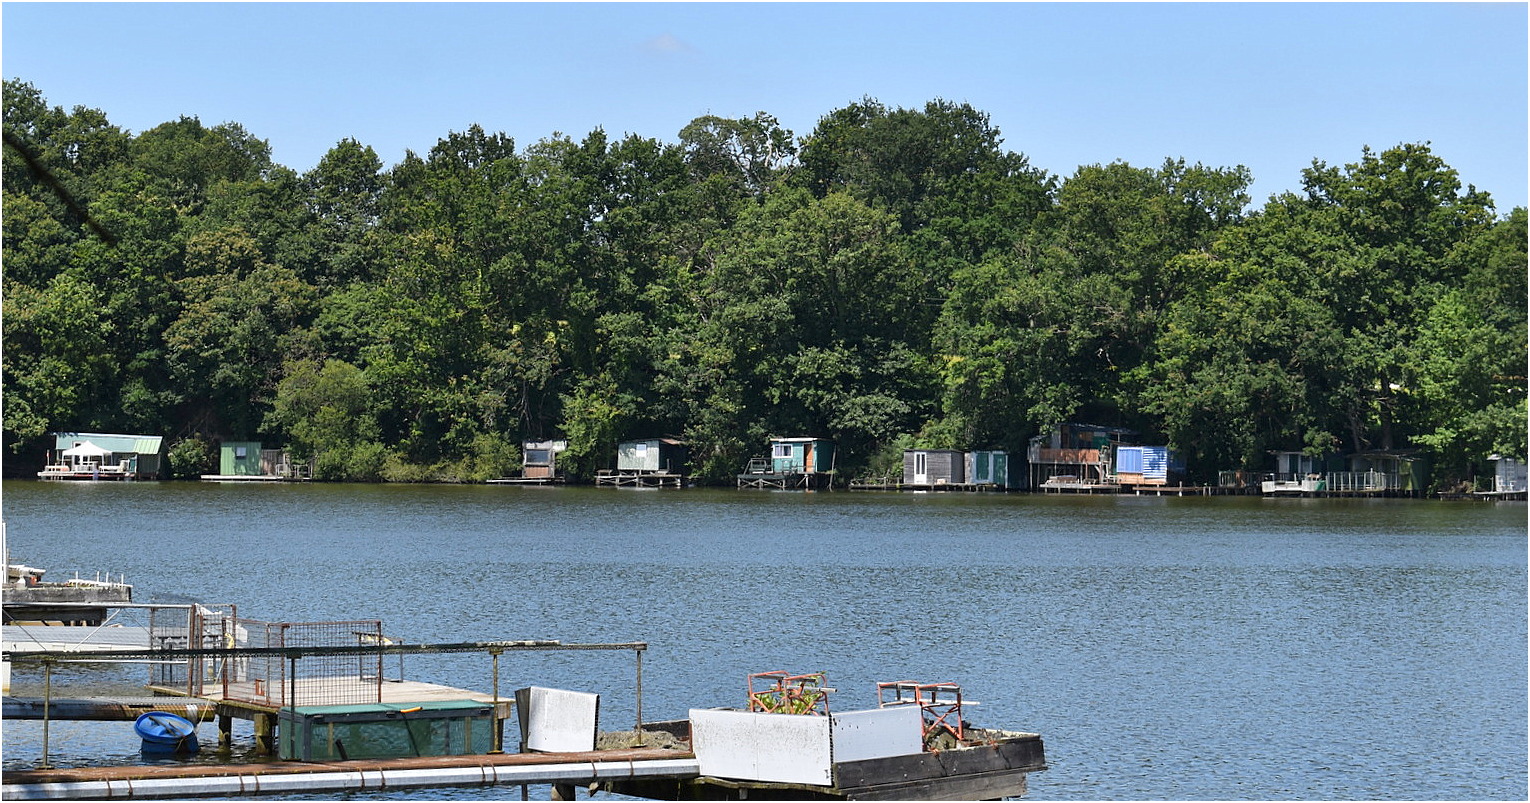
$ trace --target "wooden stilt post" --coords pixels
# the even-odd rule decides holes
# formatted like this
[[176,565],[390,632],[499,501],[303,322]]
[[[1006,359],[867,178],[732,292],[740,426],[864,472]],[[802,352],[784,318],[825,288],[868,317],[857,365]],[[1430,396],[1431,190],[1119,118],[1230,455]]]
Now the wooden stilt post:
[[499,659],[503,650],[499,648],[491,648],[490,652],[492,657],[493,669],[492,689],[493,693],[493,712],[494,730],[490,754],[503,754],[503,720],[500,715],[499,674]]
[[275,718],[272,714],[258,713],[254,715],[255,733],[255,754],[265,756],[276,754],[275,729]]

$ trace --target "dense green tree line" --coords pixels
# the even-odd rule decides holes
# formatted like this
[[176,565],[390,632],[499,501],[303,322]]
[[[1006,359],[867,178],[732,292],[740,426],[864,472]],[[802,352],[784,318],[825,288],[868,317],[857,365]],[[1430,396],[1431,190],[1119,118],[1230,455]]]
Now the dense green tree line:
[[206,470],[215,440],[257,438],[289,445],[332,479],[476,481],[513,472],[521,440],[566,436],[577,476],[613,465],[617,440],[670,434],[690,441],[700,478],[729,480],[771,434],[834,436],[852,474],[912,446],[1020,449],[1038,429],[1068,419],[1132,427],[1184,451],[1194,476],[1265,466],[1269,449],[1421,448],[1434,456],[1441,484],[1472,477],[1491,453],[1526,456],[1526,210],[1501,215],[1424,144],[1406,144],[1302,171],[1301,188],[1250,208],[1248,171],[1168,160],[1154,168],[1112,162],[1053,177],[1010,150],[982,111],[940,100],[907,110],[865,99],[829,113],[800,139],[770,116],[696,119],[671,143],[634,136],[549,137],[525,147],[473,125],[386,169],[371,147],[344,139],[303,175],[273,162],[267,144],[233,122],[210,127],[187,117],[132,135],[93,109],[51,107],[29,83],[4,83],[4,440],[15,455],[57,430],[163,432],[186,471]]

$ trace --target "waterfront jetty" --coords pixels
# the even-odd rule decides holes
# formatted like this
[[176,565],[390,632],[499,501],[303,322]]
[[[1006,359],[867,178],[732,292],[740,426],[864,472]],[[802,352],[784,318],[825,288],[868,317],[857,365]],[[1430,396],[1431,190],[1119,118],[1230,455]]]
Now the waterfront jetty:
[[[375,638],[354,623],[331,623],[364,635],[363,644],[294,647],[196,648],[122,652],[112,658],[148,655],[182,660],[188,670],[219,660],[223,690],[202,686],[196,698],[178,687],[156,686],[154,698],[59,700],[58,712],[70,718],[125,720],[144,704],[200,721],[219,718],[219,750],[229,749],[228,724],[232,717],[255,718],[258,747],[277,747],[281,761],[252,764],[158,764],[147,766],[57,768],[47,765],[47,724],[54,700],[6,700],[6,717],[43,717],[44,760],[36,769],[7,772],[0,796],[3,800],[190,797],[493,785],[551,786],[553,799],[573,800],[577,786],[654,799],[994,799],[1024,795],[1028,773],[1047,769],[1039,734],[977,728],[965,721],[962,691],[956,683],[889,682],[877,684],[879,707],[860,711],[832,711],[822,673],[765,672],[749,676],[748,709],[692,708],[686,720],[644,724],[641,699],[641,644],[565,644],[554,641],[509,641],[408,645]],[[599,694],[529,686],[502,698],[498,680],[498,657],[509,650],[631,650],[637,654],[637,721],[632,732],[598,732]],[[376,704],[312,704],[317,697],[350,695],[367,686],[384,653],[487,652],[495,660],[491,695],[415,682],[390,681]],[[267,666],[289,665],[287,675],[264,678],[279,692],[264,705],[248,698]],[[502,724],[513,715],[519,724],[519,753],[506,752]],[[330,667],[315,675],[296,672],[299,662]],[[58,656],[25,655],[49,671]],[[236,675],[252,685],[234,694],[228,679]],[[345,665],[350,677],[333,672]]]

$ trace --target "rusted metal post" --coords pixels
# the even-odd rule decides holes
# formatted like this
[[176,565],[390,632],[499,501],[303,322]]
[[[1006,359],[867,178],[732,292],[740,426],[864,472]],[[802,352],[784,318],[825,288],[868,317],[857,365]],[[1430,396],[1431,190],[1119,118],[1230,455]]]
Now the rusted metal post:
[[494,727],[491,754],[503,754],[503,738],[502,727],[503,721],[500,716],[499,673],[499,661],[503,648],[491,648],[489,651],[492,657],[493,671],[492,687],[493,699],[493,715]]
[[[291,653],[289,657],[289,670],[286,682],[289,690],[288,695],[290,703],[291,715],[289,719],[288,728],[294,728],[292,757],[295,761],[298,757],[297,742],[297,733],[295,729],[297,717],[296,710],[297,693],[296,674],[296,665],[298,657],[296,653]],[[281,731],[282,725],[277,721],[274,741],[278,745],[277,752],[279,756],[279,744],[284,735]]]
[[[642,700],[643,695],[642,688],[642,661],[644,649],[641,647],[635,648],[636,662],[636,722],[635,731],[641,734],[643,728],[643,723]],[[641,735],[639,737],[641,746]]]
[[45,656],[43,660],[44,670],[44,692],[43,715],[42,750],[41,762],[38,767],[45,770],[53,768],[48,759],[49,755],[49,737],[52,667],[54,660],[51,656]]

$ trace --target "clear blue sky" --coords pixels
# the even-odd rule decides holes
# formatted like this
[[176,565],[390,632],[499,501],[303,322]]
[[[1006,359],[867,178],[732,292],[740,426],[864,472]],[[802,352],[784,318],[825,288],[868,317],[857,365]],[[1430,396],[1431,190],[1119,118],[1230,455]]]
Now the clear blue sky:
[[920,107],[933,97],[968,103],[989,114],[1010,149],[1064,178],[1081,165],[1117,161],[1156,167],[1168,156],[1215,166],[1247,165],[1254,173],[1253,204],[1299,185],[1300,171],[1316,158],[1337,165],[1358,160],[1362,150],[1424,140],[1469,183],[1492,194],[1501,213],[1527,203],[1527,30],[1526,3],[984,4],[920,3],[785,4],[413,3],[106,4],[5,2],[0,8],[0,66],[6,79],[28,80],[54,105],[98,107],[116,124],[135,133],[186,114],[209,125],[233,121],[270,143],[275,160],[302,173],[343,137],[371,145],[389,166],[472,124],[511,135],[521,149],[558,131],[579,139],[597,127],[675,142],[680,128],[704,113],[738,118],[766,110],[801,137],[825,114],[869,95],[890,106]]

